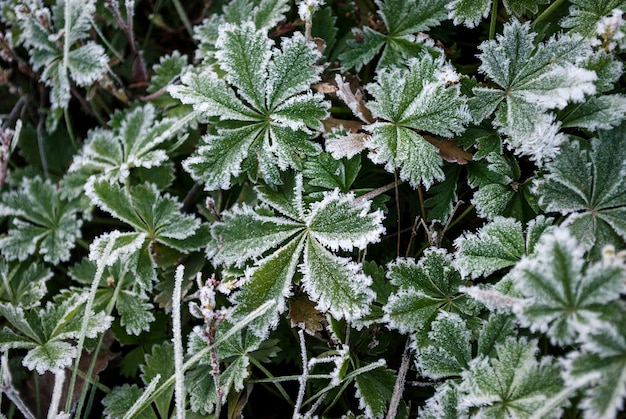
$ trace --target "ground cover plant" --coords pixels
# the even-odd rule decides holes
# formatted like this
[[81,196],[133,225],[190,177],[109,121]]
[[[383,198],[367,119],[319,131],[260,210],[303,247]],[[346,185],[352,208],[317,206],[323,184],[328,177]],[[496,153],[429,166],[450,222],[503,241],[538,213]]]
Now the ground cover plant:
[[1,0],[0,11],[0,418],[129,418],[296,417],[438,418],[617,417],[623,411],[626,386],[626,109],[624,0],[243,0],[189,1]]

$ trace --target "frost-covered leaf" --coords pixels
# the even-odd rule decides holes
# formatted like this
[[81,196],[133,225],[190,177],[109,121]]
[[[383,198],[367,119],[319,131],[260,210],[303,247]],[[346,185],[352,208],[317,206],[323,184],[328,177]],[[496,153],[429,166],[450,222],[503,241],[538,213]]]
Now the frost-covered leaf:
[[460,405],[462,395],[459,394],[458,385],[454,380],[448,380],[438,386],[434,395],[428,399],[424,407],[419,412],[419,417],[426,419],[455,419],[468,416],[468,409]]
[[596,96],[589,99],[573,108],[571,112],[564,118],[562,127],[566,128],[583,128],[591,131],[602,130],[609,130],[619,125],[626,117],[626,95],[615,94],[609,95]]
[[[495,347],[495,357],[480,357],[471,361],[469,368],[463,374],[459,390],[460,394],[460,405],[465,409],[470,409],[479,417],[499,417],[531,418],[536,411],[559,393],[563,386],[558,365],[549,357],[543,357],[539,362],[536,358],[537,354],[537,342],[523,339],[516,339],[511,337]],[[551,413],[551,417],[560,417],[561,409],[556,407]]]
[[195,250],[201,248],[191,238],[202,230],[199,220],[192,215],[183,214],[180,212],[181,204],[175,199],[167,194],[161,196],[155,185],[145,184],[133,186],[127,188],[105,181],[92,179],[86,187],[87,194],[95,205],[108,212],[115,217],[134,227],[136,231],[146,233],[152,241],[156,241],[184,252]]
[[521,183],[521,171],[517,160],[500,153],[494,152],[487,155],[485,159],[470,162],[467,166],[469,183],[473,187],[478,187],[472,198],[472,202],[481,218],[492,219],[497,216],[511,217],[520,220],[527,220],[535,217],[539,209],[536,203],[537,199],[532,189],[532,178],[525,180]]
[[583,352],[574,352],[567,361],[565,371],[566,383],[575,388],[586,386],[585,394],[579,406],[584,410],[584,418],[613,418],[623,409],[626,392],[626,324],[623,310],[619,316],[612,318],[610,323],[602,323],[583,338]]
[[543,233],[547,231],[552,224],[552,220],[541,216],[529,222],[524,231],[521,222],[511,218],[495,217],[492,221],[485,225],[476,233],[466,233],[455,240],[454,244],[457,250],[455,264],[463,276],[470,276],[474,279],[481,276],[487,276],[500,269],[514,265],[525,255],[533,253],[536,244]]
[[321,146],[311,141],[316,131],[322,128],[321,121],[327,117],[328,104],[321,95],[310,93],[310,85],[318,80],[322,69],[316,62],[321,56],[314,45],[298,33],[282,41],[279,49],[263,30],[257,30],[251,21],[240,25],[227,24],[220,27],[216,56],[219,67],[226,74],[223,79],[212,69],[184,74],[181,85],[169,87],[170,94],[184,103],[192,105],[197,112],[208,117],[220,117],[215,132],[204,137],[196,153],[183,163],[186,170],[208,190],[229,189],[233,179],[246,170],[254,179],[260,174],[268,184],[279,184],[278,170],[301,167],[304,156],[320,154]]
[[395,383],[397,378],[392,370],[382,367],[359,374],[355,377],[356,395],[359,400],[359,408],[364,411],[368,418],[381,418],[385,416],[390,401],[392,396]]
[[626,235],[626,184],[622,181],[626,173],[626,149],[623,144],[626,137],[626,123],[610,131],[598,131],[598,137],[592,139],[590,149],[580,141],[574,140],[565,146],[557,158],[547,166],[547,174],[537,182],[536,189],[540,198],[539,202],[546,211],[559,213],[566,216],[564,224],[568,226],[576,239],[590,251],[593,259],[598,259],[602,248],[609,243],[621,248]]
[[52,276],[52,272],[41,264],[37,263],[20,264],[8,262],[3,258],[0,257],[0,302],[11,304],[15,306],[19,305],[27,309],[39,305],[47,290],[46,283]]
[[369,27],[353,30],[353,39],[348,40],[346,51],[339,56],[344,68],[348,69],[354,67],[358,71],[383,49],[381,57],[378,63],[378,68],[397,66],[407,58],[415,56],[426,47],[417,35],[421,32],[425,32],[432,27],[437,26],[446,18],[445,0],[418,0],[414,2],[406,0],[376,0],[375,3],[386,28],[377,30]]
[[423,257],[417,263],[410,259],[399,259],[389,265],[387,276],[392,283],[399,287],[398,291],[390,296],[388,301],[384,308],[384,321],[392,328],[398,329],[402,333],[418,333],[420,340],[425,339],[433,321],[442,310],[458,313],[471,313],[471,303],[466,295],[459,293],[459,289],[464,283],[462,277],[452,264],[451,257],[443,250],[434,248],[426,251]]
[[462,372],[468,368],[468,365],[472,358],[471,337],[471,333],[462,317],[457,314],[441,310],[431,325],[431,329],[428,334],[429,340],[427,345],[420,351],[419,362],[422,369],[425,375],[433,379],[437,379],[454,376],[460,376]]
[[[476,27],[490,12],[492,5],[492,0],[455,0],[445,6],[449,11],[448,17],[453,20],[455,25],[462,24],[470,28]],[[502,2],[508,12],[518,16],[529,13],[535,15],[538,11],[538,5],[549,3],[549,0],[503,0]]]
[[322,311],[326,311],[336,318],[344,318],[349,321],[358,319],[369,313],[369,304],[376,296],[370,288],[372,279],[361,272],[361,266],[345,258],[336,256],[323,247],[321,243],[310,236],[304,251],[304,259],[301,270],[304,275],[304,288],[314,301],[318,303],[318,308]]
[[66,201],[62,199],[59,192],[50,181],[43,181],[41,178],[23,178],[18,191],[5,192],[0,198],[0,216],[10,216],[14,217],[7,235],[0,238],[0,252],[9,260],[24,260],[29,256],[35,254],[41,255],[45,261],[55,264],[69,259],[76,240],[81,237],[81,229],[82,221],[77,219],[76,213],[81,210],[79,200]]
[[[174,345],[170,342],[164,342],[161,344],[153,346],[150,353],[145,355],[145,361],[141,366],[141,378],[144,384],[147,385],[158,376],[166,378],[175,375],[174,360]],[[154,403],[157,409],[159,417],[167,417],[175,386],[171,385],[161,393],[157,397]]]
[[178,50],[174,50],[171,54],[161,56],[158,63],[153,66],[153,74],[150,80],[150,85],[146,90],[152,93],[166,87],[174,80],[181,75],[182,71],[187,65],[188,56],[182,55]]
[[475,96],[470,102],[475,121],[479,122],[496,110],[496,117],[492,124],[500,133],[509,137],[508,145],[518,154],[527,155],[538,162],[554,157],[565,138],[559,131],[559,124],[555,122],[555,116],[547,110],[564,108],[569,102],[582,102],[586,95],[596,93],[594,82],[597,78],[595,72],[580,67],[580,62],[592,53],[589,43],[578,35],[559,35],[535,46],[534,41],[536,34],[530,31],[530,25],[514,20],[505,24],[503,33],[494,40],[484,42],[479,46],[481,63],[479,70],[496,84],[498,88],[477,87],[473,89]]
[[128,334],[133,335],[139,335],[142,331],[150,330],[150,324],[155,318],[152,312],[152,306],[148,301],[147,296],[138,294],[134,292],[126,290],[121,290],[117,297],[116,304],[116,308],[121,317],[119,322],[125,329]]
[[155,107],[148,104],[122,114],[115,115],[115,119],[110,129],[97,128],[89,132],[85,145],[73,161],[69,171],[82,173],[86,176],[96,174],[113,181],[124,182],[129,176],[132,169],[139,168],[149,169],[158,167],[168,161],[165,142],[173,136],[179,128],[176,124],[176,120],[172,118],[157,120]]
[[437,220],[443,224],[453,215],[454,205],[458,201],[457,190],[457,185],[461,171],[461,166],[456,164],[444,166],[444,180],[431,187],[428,192],[428,197],[424,202],[424,206],[427,210],[427,221]]
[[568,15],[560,22],[562,27],[569,28],[573,31],[580,33],[586,36],[596,36],[596,26],[602,17],[610,15],[614,9],[626,10],[626,1],[622,0],[572,0]]
[[250,328],[256,335],[265,336],[268,330],[278,325],[278,314],[286,309],[285,297],[289,297],[293,278],[297,271],[304,275],[301,283],[320,311],[328,311],[335,316],[353,319],[361,317],[369,311],[368,305],[374,296],[369,287],[371,279],[362,273],[361,267],[347,258],[337,256],[329,251],[363,249],[367,244],[376,242],[384,231],[381,211],[370,211],[371,202],[364,200],[359,201],[351,194],[344,195],[337,190],[324,193],[321,200],[313,203],[306,209],[302,195],[302,176],[297,176],[292,193],[284,195],[262,187],[256,188],[261,202],[280,212],[282,216],[275,215],[265,207],[260,207],[255,210],[244,206],[224,213],[222,221],[213,225],[212,234],[218,250],[213,257],[214,262],[227,265],[241,266],[252,259],[254,266],[248,269],[240,291],[233,297],[236,304],[232,317],[238,319],[248,314],[266,301],[275,300],[275,307],[251,323]]
[[519,292],[523,295],[524,301],[514,309],[521,324],[533,330],[547,334],[553,343],[561,345],[573,343],[580,334],[596,328],[600,318],[614,312],[615,306],[611,303],[618,298],[623,291],[626,278],[626,268],[616,265],[607,265],[601,262],[585,267],[584,250],[563,226],[543,236],[536,248],[534,256],[526,257],[513,268],[511,275]]
[[347,193],[355,180],[361,168],[360,159],[358,155],[348,159],[334,159],[329,153],[322,153],[305,161],[302,173],[305,178],[308,178],[308,185],[313,186],[320,187],[331,190],[338,188],[342,192]]
[[[78,86],[87,86],[102,78],[107,68],[108,59],[103,48],[91,40],[84,40],[90,37],[89,30],[91,26],[92,17],[95,13],[95,0],[84,1],[80,0],[63,0],[58,2],[51,12],[48,8],[33,4],[28,7],[17,8],[18,23],[22,31],[20,40],[28,49],[33,69],[38,70],[43,68],[42,79],[51,89],[50,98],[53,110],[66,108],[70,98],[70,77]],[[66,7],[70,20],[66,22]]]
[[435,180],[443,180],[444,176],[441,167],[442,161],[437,148],[424,139],[417,131],[424,131],[443,136],[450,136],[463,132],[465,124],[469,122],[470,116],[458,86],[447,86],[444,75],[455,71],[441,57],[436,59],[428,54],[422,54],[419,58],[408,60],[408,68],[397,68],[379,71],[376,83],[368,84],[367,89],[376,100],[368,103],[371,113],[379,120],[367,128],[373,133],[365,145],[371,150],[369,157],[374,163],[385,164],[385,169],[392,172],[398,167],[400,178],[415,186],[422,183],[428,188]]
[[[16,348],[29,349],[23,361],[23,365],[32,370],[36,370],[41,375],[47,371],[56,372],[70,365],[76,354],[75,346],[67,341],[79,338],[84,314],[82,306],[88,296],[75,292],[59,302],[48,302],[45,307],[36,307],[26,310],[21,307],[5,303],[0,303],[0,313],[16,331],[12,331],[7,325],[0,332],[0,350],[5,352],[9,349]],[[97,313],[91,312],[89,316],[86,337],[93,338],[109,328],[113,319],[101,312]]]
[[[107,419],[122,419],[134,404],[142,395],[144,390],[135,385],[124,384],[111,389],[111,392],[104,397],[102,402],[105,408],[103,413]],[[158,417],[152,409],[145,409],[138,413],[136,417],[138,419],[155,419]]]
[[194,27],[195,32],[194,37],[199,43],[199,45],[196,56],[203,60],[207,60],[214,56],[216,49],[216,45],[220,32],[220,26],[227,24],[240,24],[247,21],[251,21],[257,30],[268,29],[274,26],[284,19],[284,15],[289,9],[289,2],[286,0],[233,0],[224,5],[222,9],[222,14],[216,14],[205,20],[201,24]]

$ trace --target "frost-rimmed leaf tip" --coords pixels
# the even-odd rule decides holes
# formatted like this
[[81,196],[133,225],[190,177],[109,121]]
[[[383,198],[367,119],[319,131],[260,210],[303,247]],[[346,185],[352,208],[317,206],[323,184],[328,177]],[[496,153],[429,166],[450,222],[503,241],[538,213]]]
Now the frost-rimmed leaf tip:
[[398,168],[400,178],[408,181],[414,187],[421,183],[428,189],[436,180],[444,180],[444,174],[440,167],[444,163],[437,148],[424,139],[420,133],[427,132],[446,137],[451,137],[464,131],[464,126],[472,120],[466,102],[466,98],[462,96],[458,85],[448,85],[447,81],[451,74],[456,74],[443,57],[433,58],[429,53],[422,53],[419,57],[409,60],[406,67],[387,69],[378,72],[376,82],[365,86],[375,99],[366,105],[378,120],[365,128],[371,132],[371,136],[364,145],[370,149],[369,158],[375,163],[385,165],[385,170],[393,172]]
[[527,155],[537,162],[548,160],[557,154],[559,146],[565,139],[551,109],[563,109],[569,102],[581,102],[586,96],[597,92],[594,83],[597,79],[596,72],[582,68],[582,61],[592,53],[589,41],[578,35],[557,35],[535,46],[534,41],[536,33],[531,32],[529,23],[521,23],[516,19],[505,24],[502,36],[498,35],[496,40],[485,41],[479,47],[481,64],[478,70],[500,87],[474,87],[475,96],[469,101],[476,124],[495,112],[494,126],[500,133],[509,137],[508,145],[518,154]]
[[[285,300],[291,293],[291,283],[297,271],[303,275],[301,282],[303,288],[321,311],[327,311],[337,318],[356,319],[368,314],[369,306],[375,295],[370,288],[371,278],[363,273],[360,265],[345,257],[335,255],[331,250],[351,250],[365,247],[379,240],[384,231],[382,223],[383,215],[380,210],[371,211],[371,201],[356,199],[353,194],[341,194],[338,189],[324,194],[323,198],[307,207],[302,198],[302,176],[298,174],[292,194],[288,199],[267,187],[257,187],[258,198],[264,205],[255,209],[245,206],[224,213],[222,222],[214,224],[211,231],[219,250],[213,258],[214,263],[224,263],[241,266],[252,260],[254,264],[246,269],[240,292],[233,296],[236,306],[233,313],[234,318],[244,316],[260,304],[273,298],[276,302],[273,310],[252,323],[251,327],[256,335],[263,336],[278,323],[278,314],[286,309]],[[275,216],[269,208],[281,214]]]
[[312,42],[307,41],[300,32],[282,40],[279,49],[263,30],[257,30],[251,21],[241,25],[227,24],[220,26],[220,34],[216,44],[218,50],[215,55],[220,69],[226,74],[222,77],[210,69],[189,72],[183,76],[181,85],[169,87],[172,96],[193,107],[204,116],[216,118],[218,122],[214,133],[204,136],[198,150],[182,164],[193,178],[203,183],[207,190],[230,189],[232,180],[241,174],[244,167],[254,179],[259,173],[268,184],[281,184],[279,172],[291,168],[301,169],[303,156],[320,154],[322,148],[312,140],[322,128],[321,121],[328,116],[329,103],[324,101],[322,95],[310,92],[310,85],[319,80],[322,67],[316,64],[321,55]]

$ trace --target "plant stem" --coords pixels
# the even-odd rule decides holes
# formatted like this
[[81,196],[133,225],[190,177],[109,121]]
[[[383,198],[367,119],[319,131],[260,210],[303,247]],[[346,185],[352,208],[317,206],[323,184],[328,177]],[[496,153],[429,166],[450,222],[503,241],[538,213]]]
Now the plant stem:
[[296,419],[299,417],[299,412],[301,408],[305,393],[306,385],[308,378],[309,368],[306,349],[304,334],[301,328],[298,333],[300,340],[300,345],[302,365],[302,374],[299,380],[299,389],[293,413],[293,418]]
[[26,419],[35,419],[35,416],[30,411],[21,399],[18,392],[15,389],[12,384],[12,379],[8,364],[8,356],[6,353],[2,355],[0,363],[0,394],[4,393],[7,397]]
[[400,368],[398,372],[398,377],[395,384],[393,393],[386,419],[392,419],[396,417],[397,411],[404,389],[406,380],[406,376],[409,368],[410,362],[410,339],[407,339],[404,351]]
[[47,417],[49,419],[53,419],[58,416],[60,410],[58,410],[62,393],[63,384],[64,384],[66,376],[65,374],[65,370],[60,370],[55,374],[55,378],[53,390],[49,408]]
[[378,188],[356,198],[355,201],[357,203],[366,200],[372,199],[396,187],[398,182],[396,181]]
[[[294,402],[291,399],[289,395],[279,381],[271,381],[276,387],[282,396],[290,405],[294,406]],[[249,357],[250,362],[263,372],[268,378],[273,379],[275,378],[271,372],[261,364],[258,360],[253,357]]]
[[535,20],[531,25],[531,28],[534,28],[537,23],[547,19],[551,14],[563,4],[565,0],[556,0],[556,1],[543,11]]
[[[176,381],[175,386],[175,395],[176,419],[184,419],[185,415],[185,401],[183,363],[183,347],[182,336],[181,313],[181,291],[184,274],[184,264],[177,267],[175,275],[175,283],[172,300],[172,315],[173,331],[174,353],[174,360]],[[215,417],[219,419],[219,407],[221,404],[221,400],[217,400]]]
[[178,0],[172,0],[172,2],[179,16],[189,35],[193,38],[194,32],[193,34],[193,29],[188,17],[180,1]]
[[[79,364],[91,315],[91,312],[100,280],[103,274],[105,266],[103,263],[97,263],[97,267],[85,306],[83,320],[81,325],[81,329],[77,346],[76,356],[68,390],[65,411],[70,412],[72,401],[72,395],[74,391],[77,376],[79,368]],[[112,240],[107,245],[104,254],[109,255],[116,241]]]
[[496,28],[498,11],[499,3],[498,5],[498,0],[493,0],[492,7],[490,15],[489,39],[494,39],[495,37]]

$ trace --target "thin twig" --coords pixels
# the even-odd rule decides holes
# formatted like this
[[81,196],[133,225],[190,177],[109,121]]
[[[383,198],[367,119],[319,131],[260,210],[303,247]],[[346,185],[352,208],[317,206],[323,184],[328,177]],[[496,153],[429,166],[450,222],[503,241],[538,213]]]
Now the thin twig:
[[378,188],[371,191],[365,194],[360,196],[355,199],[355,203],[375,198],[375,197],[380,195],[396,187],[399,182],[395,181],[391,183]]
[[396,417],[397,410],[404,390],[406,380],[406,376],[410,365],[410,339],[407,340],[402,358],[401,365],[398,372],[398,377],[395,384],[393,393],[386,419],[392,419]]
[[1,373],[0,386],[0,393],[4,393],[12,403],[13,403],[26,419],[35,419],[35,417],[26,406],[13,386],[11,374],[8,365],[8,355],[3,353],[0,364]]
[[[397,231],[400,232],[401,230],[401,217],[399,197],[397,169],[394,173],[394,179],[395,201],[397,220]],[[396,253],[397,257],[400,257],[401,237],[400,233],[398,233],[396,242],[397,246]]]
[[[172,315],[173,331],[174,353],[174,360],[176,380],[175,385],[175,395],[176,419],[184,419],[185,415],[185,395],[183,365],[183,347],[182,336],[181,313],[181,291],[184,274],[184,264],[177,267],[175,275],[175,283],[172,300]],[[218,406],[220,404],[218,399],[215,418],[219,418]]]
[[299,379],[299,389],[294,409],[293,418],[296,419],[300,417],[299,412],[301,408],[304,398],[306,386],[306,383],[308,379],[309,368],[305,342],[304,333],[301,328],[298,333],[300,340],[300,344],[302,364],[303,372]]
[[52,395],[47,417],[49,419],[53,419],[57,417],[59,413],[59,406],[61,398],[63,391],[63,386],[66,377],[65,370],[59,370],[55,375],[55,380]]

